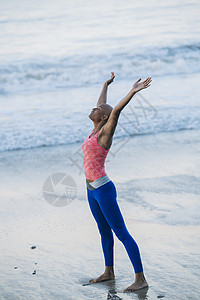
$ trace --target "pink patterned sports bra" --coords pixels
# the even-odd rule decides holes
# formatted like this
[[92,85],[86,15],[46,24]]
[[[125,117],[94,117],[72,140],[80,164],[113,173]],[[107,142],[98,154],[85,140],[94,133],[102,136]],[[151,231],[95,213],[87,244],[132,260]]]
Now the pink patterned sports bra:
[[104,163],[106,158],[109,151],[109,149],[105,149],[101,146],[99,145],[98,140],[98,135],[99,131],[95,134],[92,136],[90,135],[95,131],[93,130],[92,132],[84,141],[82,145],[83,155],[83,162],[85,174],[86,179],[93,180],[93,181],[98,179],[101,177],[106,175]]

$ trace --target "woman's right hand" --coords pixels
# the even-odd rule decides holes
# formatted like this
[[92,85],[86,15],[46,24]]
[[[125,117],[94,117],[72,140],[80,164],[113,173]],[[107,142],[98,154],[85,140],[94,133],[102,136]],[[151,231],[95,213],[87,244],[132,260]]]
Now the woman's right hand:
[[111,72],[111,78],[104,83],[107,85],[107,86],[111,84],[113,81],[115,77],[114,72]]

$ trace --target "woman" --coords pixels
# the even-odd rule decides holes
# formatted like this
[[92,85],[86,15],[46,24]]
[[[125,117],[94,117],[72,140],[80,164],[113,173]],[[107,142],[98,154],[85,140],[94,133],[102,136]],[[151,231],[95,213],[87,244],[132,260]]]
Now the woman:
[[150,86],[151,80],[149,76],[145,81],[141,82],[141,78],[137,80],[128,94],[113,108],[107,104],[107,88],[110,83],[112,83],[115,77],[113,71],[109,80],[105,82],[97,103],[97,107],[92,109],[92,111],[89,116],[94,125],[94,128],[90,135],[86,138],[82,145],[83,155],[83,162],[86,178],[88,202],[92,213],[96,221],[101,237],[102,246],[105,262],[105,270],[103,274],[97,278],[89,281],[90,283],[94,283],[113,279],[115,278],[113,264],[113,249],[114,243],[112,230],[123,244],[132,263],[135,273],[135,282],[124,290],[123,292],[132,292],[149,286],[144,275],[139,249],[135,241],[128,231],[116,199],[116,189],[114,183],[110,180],[105,171],[104,165],[106,157],[112,144],[112,140],[118,121],[120,114],[123,109],[137,92]]

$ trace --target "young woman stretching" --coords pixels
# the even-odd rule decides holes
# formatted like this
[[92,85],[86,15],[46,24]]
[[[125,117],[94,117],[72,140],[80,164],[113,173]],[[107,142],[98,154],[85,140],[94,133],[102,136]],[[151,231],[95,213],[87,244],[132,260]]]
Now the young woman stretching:
[[114,108],[107,104],[107,87],[115,78],[113,71],[111,74],[111,79],[105,82],[97,103],[97,107],[93,108],[89,116],[94,125],[94,128],[90,135],[86,138],[82,145],[83,155],[83,162],[86,179],[88,201],[91,211],[96,222],[101,236],[102,248],[105,261],[105,270],[103,274],[96,279],[92,279],[88,282],[93,283],[114,279],[115,278],[113,264],[113,248],[114,246],[113,231],[117,237],[123,244],[132,263],[135,273],[135,282],[124,290],[123,292],[132,292],[149,286],[144,275],[139,249],[135,241],[128,231],[116,199],[117,195],[114,183],[110,180],[105,171],[104,163],[112,143],[112,139],[117,125],[120,114],[123,109],[137,92],[150,86],[151,78],[149,77],[141,83],[141,78],[136,81],[127,96],[120,101]]

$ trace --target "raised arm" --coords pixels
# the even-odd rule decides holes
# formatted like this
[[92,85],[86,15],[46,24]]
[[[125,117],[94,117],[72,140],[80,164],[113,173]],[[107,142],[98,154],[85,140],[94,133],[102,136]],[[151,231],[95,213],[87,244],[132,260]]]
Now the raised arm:
[[113,109],[106,124],[104,125],[102,135],[102,143],[108,147],[110,147],[110,146],[112,142],[112,137],[115,131],[118,121],[120,114],[123,109],[130,101],[135,94],[139,91],[143,89],[145,89],[149,87],[152,80],[151,81],[151,77],[148,77],[147,79],[142,82],[140,82],[141,80],[141,78],[137,80],[134,84],[132,88],[129,92]]
[[152,80],[151,81],[151,77],[148,77],[147,79],[140,83],[141,79],[140,77],[134,84],[132,88],[128,94],[113,108],[114,112],[112,113],[116,113],[117,111],[118,115],[123,109],[130,101],[135,94],[139,91],[141,90],[149,87]]
[[97,108],[100,104],[107,103],[107,89],[108,85],[112,83],[115,77],[114,72],[111,72],[111,78],[104,83],[101,93],[97,102]]

